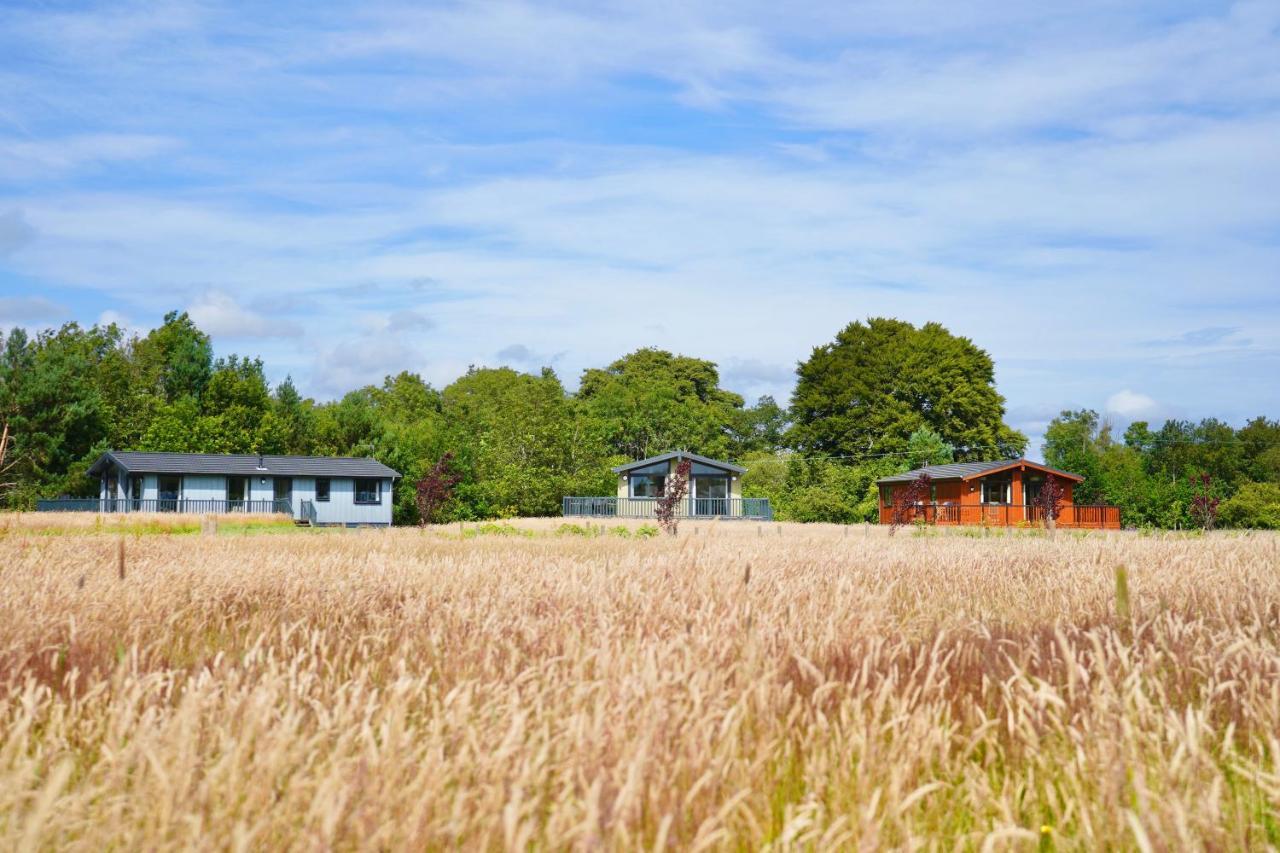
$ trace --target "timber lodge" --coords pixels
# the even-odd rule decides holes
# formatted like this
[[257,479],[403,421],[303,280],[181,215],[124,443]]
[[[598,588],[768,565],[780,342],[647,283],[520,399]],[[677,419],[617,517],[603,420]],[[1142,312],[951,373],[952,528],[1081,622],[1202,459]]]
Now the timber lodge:
[[1103,505],[1080,505],[1073,502],[1073,489],[1084,477],[1023,459],[934,465],[879,479],[879,520],[881,524],[892,524],[895,497],[923,474],[931,479],[931,499],[915,503],[908,513],[910,521],[944,525],[1037,526],[1045,523],[1045,513],[1038,500],[1047,476],[1053,475],[1063,489],[1056,525],[1066,528],[1121,529],[1119,507]]

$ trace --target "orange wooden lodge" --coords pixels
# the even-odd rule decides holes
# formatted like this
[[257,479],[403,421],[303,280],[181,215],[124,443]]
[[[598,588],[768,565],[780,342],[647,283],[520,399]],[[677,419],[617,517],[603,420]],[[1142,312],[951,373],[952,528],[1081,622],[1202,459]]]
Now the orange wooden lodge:
[[1045,522],[1045,511],[1037,502],[1046,477],[1052,474],[1063,492],[1056,526],[1069,528],[1121,529],[1120,508],[1106,505],[1076,505],[1073,500],[1073,489],[1084,477],[1023,459],[934,465],[879,479],[880,501],[879,519],[881,524],[892,524],[895,496],[925,473],[932,479],[930,502],[918,501],[910,511],[908,520],[943,525],[1042,526]]

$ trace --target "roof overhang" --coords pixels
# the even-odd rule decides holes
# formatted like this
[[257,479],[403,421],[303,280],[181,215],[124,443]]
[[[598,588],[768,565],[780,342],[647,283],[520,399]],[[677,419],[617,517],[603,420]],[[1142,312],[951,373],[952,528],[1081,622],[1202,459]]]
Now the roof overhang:
[[993,474],[1009,471],[1014,469],[1025,470],[1029,469],[1039,471],[1079,482],[1084,480],[1083,476],[1053,468],[1023,459],[1010,461],[1007,465],[957,478],[963,481],[969,481],[989,476]]
[[674,459],[685,459],[730,472],[741,474],[746,472],[746,468],[727,462],[716,460],[686,451],[674,451],[613,467],[612,471],[617,474],[622,474],[635,469]]

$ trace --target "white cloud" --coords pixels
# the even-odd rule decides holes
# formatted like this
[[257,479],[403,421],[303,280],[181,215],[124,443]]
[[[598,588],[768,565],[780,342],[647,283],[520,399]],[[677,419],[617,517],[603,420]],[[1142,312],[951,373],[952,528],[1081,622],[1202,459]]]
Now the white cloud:
[[22,326],[56,322],[66,318],[66,307],[40,296],[0,297],[0,329],[11,325]]
[[58,174],[87,166],[150,158],[175,148],[178,144],[176,140],[165,136],[137,134],[98,133],[58,138],[36,139],[0,138],[0,176],[16,181],[28,181],[36,174]]
[[1128,389],[1124,389],[1109,396],[1106,401],[1105,408],[1108,413],[1113,413],[1126,418],[1131,418],[1156,411],[1158,407],[1157,402],[1149,396]]
[[211,335],[232,338],[251,338],[294,337],[301,334],[301,330],[294,322],[281,318],[272,318],[245,308],[235,301],[233,297],[223,291],[209,290],[187,308],[189,315],[199,328]]
[[0,257],[11,254],[30,243],[36,238],[37,232],[25,219],[22,210],[14,209],[0,214]]
[[393,312],[386,318],[385,329],[394,332],[404,332],[408,331],[421,332],[430,330],[435,327],[435,322],[430,318],[416,311],[407,309]]

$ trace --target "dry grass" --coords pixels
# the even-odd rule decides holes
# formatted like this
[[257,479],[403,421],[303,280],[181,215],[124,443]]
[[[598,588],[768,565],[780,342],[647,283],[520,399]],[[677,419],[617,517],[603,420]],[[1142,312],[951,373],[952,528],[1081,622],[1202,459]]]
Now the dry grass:
[[[127,539],[125,579],[118,578],[116,537],[34,535],[13,527],[0,541],[0,846],[5,849],[324,848],[864,848],[1251,849],[1280,846],[1280,538],[1273,535],[1145,538],[1127,534],[887,537],[882,529],[685,524],[678,539],[555,535],[559,520],[518,524],[535,536],[460,535],[457,526],[421,531]],[[1119,566],[1128,595],[1116,594]]]
[[197,533],[212,523],[216,524],[220,532],[285,532],[295,527],[288,515],[239,513],[218,515],[187,513],[130,513],[108,514],[65,512],[27,513],[0,513],[0,538],[14,534],[58,536],[88,534],[126,535],[183,534]]

